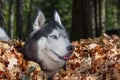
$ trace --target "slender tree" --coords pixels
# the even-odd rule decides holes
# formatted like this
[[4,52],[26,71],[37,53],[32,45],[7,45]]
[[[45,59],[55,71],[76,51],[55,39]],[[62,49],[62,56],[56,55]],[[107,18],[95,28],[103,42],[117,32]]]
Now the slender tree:
[[105,33],[105,26],[106,28],[105,23],[105,19],[106,21],[105,16],[106,18],[105,13],[106,11],[105,10],[106,6],[105,8],[105,1],[107,0],[94,0],[95,3],[94,4],[95,8],[94,6],[95,10],[95,24],[96,26],[95,27],[96,37],[100,36],[101,34]]
[[5,0],[0,0],[0,27],[6,28],[5,27],[5,22],[3,10],[3,1]]
[[8,33],[10,35],[11,39],[13,39],[14,29],[14,8],[15,10],[14,5],[14,0],[10,0],[9,3],[9,16],[8,29],[9,30]]
[[113,0],[113,8],[114,6],[113,10],[114,22],[114,28],[117,29],[118,29],[118,25],[117,14],[117,4],[118,0]]
[[23,37],[23,0],[16,0],[16,32],[17,36],[19,39],[23,39],[24,35]]
[[29,1],[29,5],[28,18],[27,28],[26,31],[27,29],[26,33],[27,31],[26,35],[28,35],[29,34],[32,27],[32,20],[31,22],[32,18],[31,20],[32,14],[32,6],[33,0],[31,0]]
[[100,36],[101,32],[100,23],[100,5],[99,7],[100,3],[101,0],[94,0],[94,4],[95,12],[94,11],[95,15],[95,35],[96,37]]
[[105,14],[106,10],[105,6],[106,0],[99,0],[99,17],[100,25],[100,29],[101,33],[105,33],[106,28],[105,30],[106,27],[105,24],[106,19],[104,18],[106,17]]

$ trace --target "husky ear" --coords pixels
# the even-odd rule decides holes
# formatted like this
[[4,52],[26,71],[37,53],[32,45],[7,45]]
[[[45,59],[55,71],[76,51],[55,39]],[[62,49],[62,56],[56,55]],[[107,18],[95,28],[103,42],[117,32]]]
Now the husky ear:
[[60,17],[57,11],[55,11],[54,14],[54,20],[57,22],[61,25],[62,25]]
[[43,25],[45,21],[45,17],[43,13],[41,12],[43,11],[39,11],[37,16],[33,25],[33,30],[37,30],[41,29],[41,28]]

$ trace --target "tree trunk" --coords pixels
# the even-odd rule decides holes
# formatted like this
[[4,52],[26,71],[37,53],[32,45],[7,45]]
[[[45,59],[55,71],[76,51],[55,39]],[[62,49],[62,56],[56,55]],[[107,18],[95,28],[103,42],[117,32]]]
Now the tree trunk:
[[32,23],[31,19],[32,21],[31,15],[32,17],[31,13],[32,15],[32,5],[33,1],[31,0],[29,2],[29,6],[28,19],[27,27],[26,31],[27,29],[26,33],[27,31],[26,35],[28,36],[28,33],[29,35],[31,28],[32,30]]
[[5,0],[0,0],[0,27],[6,28],[5,27],[5,22],[3,10],[3,1]]
[[99,12],[100,16],[99,14],[100,18],[99,16],[100,25],[100,29],[101,33],[105,33],[105,29],[106,31],[105,26],[106,28],[105,23],[105,19],[106,21],[105,16],[105,11],[106,13],[105,9],[106,11],[105,6],[106,0],[99,0],[99,4],[100,2],[99,6],[99,10],[100,14]]
[[99,11],[100,7],[99,4],[101,3],[98,1],[102,1],[100,0],[94,0],[94,4],[95,8],[94,6],[95,10],[95,30],[96,36],[95,34],[96,37],[100,36],[101,32],[100,27],[100,20],[99,22],[100,18],[99,20],[100,16],[100,11],[99,13],[100,9]]
[[95,37],[95,20],[94,15],[95,17],[94,11],[94,7],[93,0],[92,1],[90,0],[73,0],[73,10],[72,14],[73,18],[72,19],[72,27],[71,36],[71,40],[79,40],[80,38],[84,38]]
[[80,27],[84,25],[81,23],[85,22],[81,19],[83,19],[83,9],[82,11],[83,5],[82,6],[83,1],[81,0],[73,0],[73,4],[72,17],[72,22],[71,35],[71,40],[79,40],[81,38],[85,37],[84,32],[84,27]]
[[118,29],[118,25],[117,18],[117,0],[113,0],[113,5],[114,9],[113,10],[114,22],[114,29]]
[[17,36],[19,39],[23,39],[24,35],[23,37],[23,14],[22,16],[23,11],[22,0],[16,0],[16,24],[17,28],[16,26],[16,32]]
[[8,29],[9,30],[8,33],[9,34],[11,39],[13,39],[14,31],[14,0],[10,0],[9,3],[10,7],[9,5],[9,16]]
[[86,12],[84,12],[85,16],[84,14],[85,19],[84,24],[85,26],[83,27],[87,28],[85,30],[85,35],[86,33],[85,38],[94,37],[95,37],[95,19],[94,6],[94,0],[84,0],[84,10],[82,10]]

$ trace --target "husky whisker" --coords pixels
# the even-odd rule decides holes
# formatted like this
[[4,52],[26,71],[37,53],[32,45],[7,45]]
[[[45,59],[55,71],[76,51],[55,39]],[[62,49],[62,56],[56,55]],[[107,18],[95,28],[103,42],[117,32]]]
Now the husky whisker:
[[[63,60],[68,60],[67,56],[60,56],[54,51],[51,49],[50,49],[57,57],[58,55],[58,59],[59,58]],[[66,57],[66,58],[65,59],[65,57]]]

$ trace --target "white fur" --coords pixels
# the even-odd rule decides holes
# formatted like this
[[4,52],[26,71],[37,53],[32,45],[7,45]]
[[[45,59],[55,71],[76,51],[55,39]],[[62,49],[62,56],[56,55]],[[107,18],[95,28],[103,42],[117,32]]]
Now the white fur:
[[45,17],[43,13],[41,12],[43,11],[39,11],[34,23],[33,28],[33,30],[39,30],[41,28],[45,21]]
[[[61,67],[66,63],[64,61],[59,59],[55,54],[51,52],[47,46],[48,44],[48,40],[44,37],[43,37],[37,42],[38,46],[38,50],[37,53],[38,51],[38,56],[41,62],[42,60],[43,62],[42,61],[43,65],[41,66],[45,66],[43,67],[50,70],[54,70],[53,71],[58,69],[59,66],[59,69]],[[57,68],[56,65],[57,66],[58,66]]]
[[5,29],[0,28],[0,40],[6,41],[10,40],[5,31],[3,30]]
[[[63,56],[64,56],[68,54],[68,52],[66,48],[67,46],[71,45],[71,44],[67,38],[64,38],[65,35],[60,36],[60,32],[61,34],[62,32],[63,31],[53,30],[54,31],[50,33],[52,34],[49,34],[47,38],[46,37],[42,37],[38,40],[37,44],[38,46],[38,50],[37,52],[39,61],[43,62],[42,63],[41,67],[45,70],[49,70],[44,72],[47,74],[48,78],[49,77],[52,75],[62,67],[65,65],[65,61],[61,59],[56,55]],[[55,39],[51,39],[50,37],[51,35],[55,35],[59,38],[57,40]],[[50,50],[51,49],[56,52],[57,55]],[[63,33],[65,33],[64,30]]]
[[37,16],[33,25],[33,30],[31,34],[29,35],[32,36],[37,30],[38,32],[39,28],[40,30],[43,25],[45,21],[45,17],[43,13],[41,12],[43,11],[39,11]]
[[55,11],[54,17],[55,21],[59,23],[61,25],[62,25],[60,17],[57,11]]
[[[63,31],[58,30],[60,31],[57,30],[53,30],[53,32],[48,36],[55,35],[59,38],[57,40],[55,39],[48,38],[47,41],[47,46],[48,48],[53,50],[54,51],[60,56],[64,56],[68,54],[67,48],[66,47],[72,44],[67,40],[69,39],[63,37],[66,36],[65,34],[67,34]],[[64,36],[62,35],[60,37],[61,32],[62,33],[64,34]],[[56,46],[56,47],[55,48],[55,46]],[[56,55],[55,54],[55,56],[56,56]],[[54,59],[54,56],[53,57]]]
[[[37,55],[37,61],[40,65],[43,70],[44,72],[45,70],[45,72],[49,78],[53,76],[54,73],[55,75],[55,72],[59,70],[59,69],[65,65],[65,61],[64,57],[67,56],[69,56],[70,53],[69,52],[67,49],[67,47],[71,45],[70,41],[68,40],[67,35],[64,28],[63,29],[59,29],[59,27],[56,29],[55,29],[49,34],[45,36],[43,34],[36,42],[32,42],[37,44],[34,44],[38,47],[35,49],[34,49],[33,52],[38,52],[36,53]],[[44,27],[45,26],[44,22],[45,20],[45,18],[42,12],[39,12],[34,24],[33,28],[33,32],[32,32],[30,37],[33,38],[35,38],[31,36],[38,35],[40,34],[33,34],[37,31],[41,29],[41,27]],[[62,25],[59,14],[56,11],[54,15],[54,20],[60,24],[62,27]],[[28,53],[30,53],[30,57],[31,59],[32,54],[33,56],[32,51],[31,53],[32,50],[29,52],[29,49],[28,52],[25,54],[28,55]],[[54,36],[53,35],[57,37],[57,39],[56,39],[50,36]],[[26,47],[31,48],[30,46],[32,46],[28,44]],[[33,41],[35,40],[33,39],[32,39]],[[43,24],[38,24],[41,23]],[[34,51],[35,50],[36,50],[38,51]],[[44,26],[42,25],[44,24]]]

